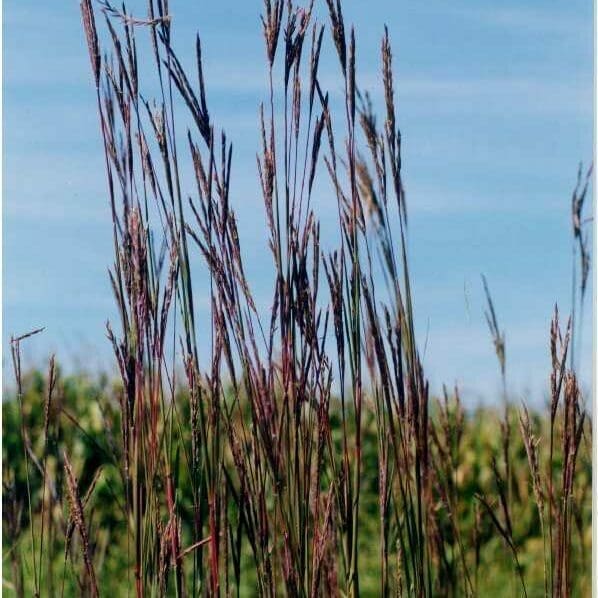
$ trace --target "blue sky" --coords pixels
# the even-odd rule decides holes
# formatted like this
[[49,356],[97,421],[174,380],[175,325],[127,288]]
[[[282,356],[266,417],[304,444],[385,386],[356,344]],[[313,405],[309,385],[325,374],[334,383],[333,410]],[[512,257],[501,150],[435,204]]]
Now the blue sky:
[[[548,383],[548,327],[555,300],[566,314],[570,308],[570,197],[579,161],[590,162],[592,153],[592,1],[559,2],[426,2],[345,1],[345,20],[356,25],[358,52],[358,85],[379,89],[379,39],[387,23],[393,46],[399,121],[403,135],[403,161],[410,219],[409,238],[420,344],[426,347],[424,362],[433,388],[458,382],[468,396],[492,401],[500,382],[485,319],[480,273],[487,274],[506,339],[509,386],[516,397],[541,397]],[[39,364],[53,350],[64,363],[89,369],[114,367],[104,325],[115,314],[106,272],[111,262],[111,236],[94,96],[77,1],[39,3],[32,0],[4,0],[3,347],[11,334],[46,325],[46,332],[27,345],[26,362]],[[263,212],[255,168],[255,153],[258,147],[257,110],[266,93],[260,21],[261,1],[171,0],[176,48],[185,57],[197,29],[202,38],[208,99],[213,117],[235,143],[232,193],[256,295],[266,298],[271,290],[256,264],[267,258]],[[590,381],[590,305],[588,301],[582,369],[583,380]],[[324,84],[333,91],[339,84],[332,61],[324,61],[321,74]],[[322,197],[317,208],[324,218],[333,205]]]

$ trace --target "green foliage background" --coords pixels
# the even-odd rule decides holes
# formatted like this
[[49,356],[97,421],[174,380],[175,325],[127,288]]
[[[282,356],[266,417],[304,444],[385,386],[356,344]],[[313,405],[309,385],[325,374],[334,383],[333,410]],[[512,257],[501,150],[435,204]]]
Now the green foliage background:
[[[118,457],[119,411],[118,399],[120,387],[105,376],[95,378],[83,374],[59,377],[49,416],[46,505],[53,487],[58,498],[65,496],[62,452],[67,451],[79,481],[80,494],[84,497],[99,468],[101,472],[85,509],[99,585],[102,595],[124,596],[132,586],[131,564],[133,557],[128,546],[122,500],[123,488],[115,461]],[[16,558],[24,569],[25,595],[33,595],[32,575],[33,555],[27,501],[26,471],[21,434],[21,419],[15,395],[8,392],[2,407],[3,423],[3,591],[12,596],[11,568]],[[458,451],[459,465],[453,473],[458,495],[459,524],[471,565],[476,560],[473,539],[477,492],[494,498],[496,491],[491,465],[492,458],[500,454],[500,414],[490,407],[465,411],[463,434]],[[513,513],[514,534],[530,597],[544,595],[542,559],[542,540],[537,509],[534,503],[527,459],[517,425],[517,414],[512,407],[511,418],[513,434],[512,462],[514,502]],[[375,423],[372,413],[368,410],[364,430],[362,504],[360,519],[360,571],[362,596],[377,596],[379,589],[380,562],[378,552],[379,515],[378,506],[378,472]],[[43,595],[60,595],[64,584],[64,596],[79,596],[77,535],[73,538],[72,561],[64,559],[64,527],[69,515],[66,500],[53,501],[51,533],[46,530],[41,568]],[[576,478],[575,528],[573,535],[574,596],[589,595],[591,578],[591,438],[588,431],[582,445]],[[477,587],[479,596],[514,596],[520,591],[515,581],[512,560],[507,548],[488,517],[482,514],[479,530],[480,545]],[[42,371],[31,371],[23,379],[23,411],[33,453],[39,457],[45,452],[43,439],[46,380]],[[39,568],[39,524],[42,494],[42,475],[40,469],[29,463],[37,564]],[[186,467],[181,466],[178,473],[179,499],[184,526],[191,523],[189,480],[185,478]],[[255,595],[252,579],[255,575],[248,545],[244,546],[243,571],[244,586],[239,589],[240,595]],[[546,457],[547,420],[537,412],[531,415],[539,442],[540,462]],[[331,425],[340,443],[340,419],[332,407]],[[9,520],[11,509],[15,505],[20,512],[16,531]],[[189,400],[182,393],[176,400],[183,411]],[[183,547],[189,544],[190,532],[187,528],[183,533]],[[190,421],[183,412],[182,422]]]

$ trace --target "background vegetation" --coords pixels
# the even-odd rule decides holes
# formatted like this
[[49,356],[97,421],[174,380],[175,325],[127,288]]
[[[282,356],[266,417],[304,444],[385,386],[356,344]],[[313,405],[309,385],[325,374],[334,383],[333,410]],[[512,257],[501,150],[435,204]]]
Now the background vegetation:
[[[42,488],[43,473],[34,465],[30,471],[37,560],[43,583],[41,595],[61,595],[64,587],[64,595],[78,595],[85,581],[80,558],[80,539],[74,533],[69,551],[65,559],[65,534],[69,519],[64,486],[64,453],[70,455],[80,473],[78,483],[81,495],[87,497],[85,511],[94,562],[101,594],[124,595],[132,588],[130,548],[123,509],[119,467],[114,462],[113,446],[119,427],[119,384],[109,380],[57,375],[51,410],[46,464],[48,483],[44,499],[46,524],[44,546],[40,547]],[[461,414],[460,432],[453,439],[455,505],[469,566],[474,575],[478,595],[506,596],[519,593],[519,586],[513,582],[513,565],[506,544],[476,500],[476,493],[495,498],[497,492],[492,463],[501,450],[500,413],[489,407],[461,413],[453,397],[449,403],[450,418],[457,424],[457,413]],[[21,418],[15,397],[3,403],[4,590],[9,596],[16,580],[23,579],[25,596],[34,594],[33,556],[29,531],[25,464],[20,432]],[[516,423],[517,415],[513,410],[510,418],[514,435],[512,466],[514,485],[513,535],[527,584],[528,596],[544,595],[542,531],[532,488],[527,457]],[[363,595],[379,595],[381,567],[378,545],[380,526],[378,503],[379,480],[375,422],[370,415],[364,427],[362,493],[363,508],[360,528],[361,590]],[[591,578],[591,440],[588,436],[581,450],[580,468],[577,473],[573,537],[573,595],[589,595]],[[26,373],[23,384],[24,415],[32,450],[35,454],[44,455],[44,414],[48,388],[47,375],[37,371]],[[255,595],[255,573],[249,547],[245,541],[242,546],[240,595]],[[189,479],[179,478],[180,511],[185,525],[182,531],[183,545],[190,546],[193,535],[190,523]],[[549,420],[535,412],[530,416],[539,439],[539,460],[544,464],[548,459]],[[188,396],[179,396],[181,408],[188,404]],[[438,594],[450,594],[448,587]]]

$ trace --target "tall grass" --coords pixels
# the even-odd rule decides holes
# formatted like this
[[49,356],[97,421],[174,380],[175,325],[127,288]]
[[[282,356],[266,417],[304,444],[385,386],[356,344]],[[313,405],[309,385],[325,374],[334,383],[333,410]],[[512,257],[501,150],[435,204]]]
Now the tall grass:
[[[590,438],[575,371],[565,368],[569,334],[562,336],[556,314],[551,331],[552,362],[549,451],[538,451],[540,434],[525,408],[520,415],[521,439],[512,440],[513,410],[507,402],[504,341],[488,291],[488,320],[500,362],[504,393],[500,447],[474,448],[473,466],[463,444],[469,420],[456,390],[433,402],[416,341],[414,298],[409,269],[406,208],[390,36],[385,29],[380,48],[383,119],[379,126],[369,94],[358,85],[356,32],[345,23],[340,0],[297,7],[281,0],[265,0],[261,21],[269,86],[260,113],[261,148],[256,159],[274,282],[268,318],[255,302],[229,191],[234,170],[232,142],[211,118],[199,36],[196,41],[193,78],[185,69],[173,46],[173,24],[167,0],[150,0],[144,19],[106,2],[81,1],[81,10],[95,87],[113,229],[114,261],[109,273],[120,321],[106,324],[121,378],[117,387],[98,400],[101,441],[62,404],[52,408],[56,376],[51,365],[43,430],[42,494],[35,505],[29,478],[34,457],[23,407],[20,414],[27,487],[17,492],[9,464],[4,492],[14,591],[24,596],[24,567],[30,563],[18,553],[24,528],[29,527],[34,594],[62,567],[62,594],[69,578],[85,594],[102,594],[112,553],[120,550],[122,586],[136,595],[348,595],[477,596],[485,587],[479,573],[499,537],[517,574],[513,593],[526,592],[526,539],[534,535],[535,514],[529,520],[528,489],[535,498],[542,542],[544,595],[570,596],[574,590],[573,572],[581,571],[572,533],[588,523],[583,498],[589,481],[576,475],[582,437]],[[339,245],[323,243],[313,198],[331,185],[337,202]],[[320,55],[335,51],[344,93],[339,104],[322,87],[319,73]],[[95,456],[84,460],[69,446],[59,455],[57,438],[48,445],[49,431],[74,426]],[[114,510],[115,532],[94,520],[93,494],[100,482]],[[197,292],[210,300],[209,330],[198,326]],[[209,275],[202,287],[191,281],[199,256]],[[54,521],[65,539],[43,543],[44,529]],[[14,353],[19,405],[23,396],[17,338]],[[529,462],[530,470],[515,470],[517,449]],[[47,476],[46,458],[51,452],[60,466]],[[184,197],[190,171],[196,192]],[[46,505],[46,486],[53,480],[56,488]],[[200,348],[209,346],[209,360],[200,363]],[[53,557],[58,546],[65,549],[60,566]],[[482,460],[492,481],[481,479]],[[21,513],[23,497],[27,497],[28,517]],[[143,89],[158,90],[149,100]],[[373,562],[379,575],[367,575]],[[495,458],[504,460],[504,476]]]

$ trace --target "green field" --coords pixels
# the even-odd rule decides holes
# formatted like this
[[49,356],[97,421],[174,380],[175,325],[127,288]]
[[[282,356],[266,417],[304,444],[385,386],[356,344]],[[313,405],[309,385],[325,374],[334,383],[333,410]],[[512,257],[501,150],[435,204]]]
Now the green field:
[[[43,494],[42,471],[31,460],[29,466],[35,550],[42,595],[59,595],[76,596],[86,584],[79,537],[75,533],[65,562],[65,530],[70,519],[63,469],[65,452],[69,455],[78,478],[79,494],[86,497],[84,509],[90,538],[90,549],[102,595],[125,595],[133,587],[132,572],[134,560],[122,504],[124,493],[119,462],[119,396],[123,392],[118,382],[86,376],[58,376],[50,407],[47,445],[44,436],[44,414],[47,397],[47,374],[38,371],[26,373],[23,384],[23,408],[31,449],[46,472],[46,490]],[[495,509],[499,520],[504,524],[492,460],[501,454],[501,413],[489,408],[460,411],[453,397],[449,401],[449,419],[446,423],[439,409],[434,407],[432,451],[439,470],[443,469],[440,446],[451,452],[451,478],[434,481],[446,485],[450,494],[468,569],[478,596],[509,596],[521,594],[520,584],[515,575],[512,554],[475,495],[484,495]],[[13,575],[22,576],[26,595],[33,595],[33,554],[28,511],[26,469],[20,432],[21,422],[17,403],[13,394],[3,405],[3,508],[4,512],[3,547],[4,590],[7,596],[14,587]],[[528,461],[517,422],[518,416],[514,407],[509,414],[512,427],[511,463],[513,540],[525,579],[528,596],[544,596],[544,545]],[[364,420],[363,457],[359,527],[360,585],[361,595],[379,596],[381,574],[379,484],[376,425],[373,409],[367,408]],[[591,439],[587,425],[579,454],[574,493],[572,497],[571,570],[574,596],[589,596],[591,576]],[[458,550],[446,505],[438,495],[434,506],[444,542],[445,573],[440,567],[437,595],[465,595]],[[177,508],[180,515],[182,547],[193,544],[193,505],[189,476],[180,456],[177,477]],[[241,540],[240,595],[255,595],[255,566],[247,539]],[[542,478],[547,476],[549,423],[541,413],[533,412],[530,417],[537,437]],[[182,392],[177,399],[181,422],[189,421],[188,396]],[[331,425],[336,444],[340,447],[338,404],[331,409]],[[555,485],[559,486],[562,455],[559,444],[554,461]],[[184,566],[188,588],[192,582],[193,556],[189,555]],[[236,595],[235,575],[229,564],[228,573],[230,594]],[[395,546],[391,547],[390,575],[397,576]],[[230,525],[236,525],[235,503],[231,500],[229,506]],[[45,538],[41,539],[42,498],[45,505]],[[233,462],[224,460],[231,477],[235,478]],[[185,426],[183,436],[188,441],[190,430]],[[18,523],[11,516],[15,513],[22,514]]]

